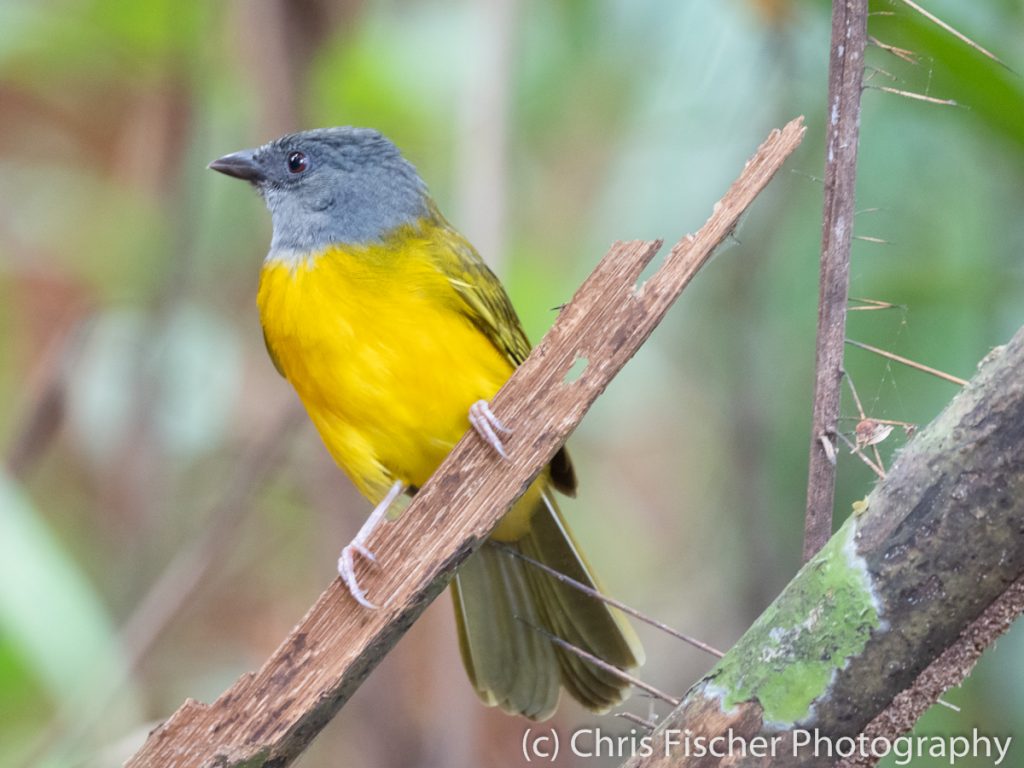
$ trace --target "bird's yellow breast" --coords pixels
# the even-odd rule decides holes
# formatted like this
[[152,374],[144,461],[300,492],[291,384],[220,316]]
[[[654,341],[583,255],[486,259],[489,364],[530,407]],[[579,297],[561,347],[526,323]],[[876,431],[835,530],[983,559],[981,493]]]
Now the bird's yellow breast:
[[329,451],[365,495],[376,500],[396,480],[420,487],[467,429],[469,406],[478,399],[490,399],[512,372],[512,364],[468,318],[449,280],[432,259],[431,248],[437,247],[428,226],[404,227],[378,245],[350,247],[334,246],[319,254],[270,256],[262,268],[258,303],[267,345],[279,368],[297,391]]

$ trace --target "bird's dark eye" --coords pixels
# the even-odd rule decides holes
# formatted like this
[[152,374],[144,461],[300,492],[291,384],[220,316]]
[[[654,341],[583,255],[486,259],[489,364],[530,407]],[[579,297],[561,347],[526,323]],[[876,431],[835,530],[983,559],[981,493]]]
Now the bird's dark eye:
[[295,175],[303,172],[308,168],[308,161],[304,153],[299,151],[295,151],[290,153],[287,160],[288,170]]

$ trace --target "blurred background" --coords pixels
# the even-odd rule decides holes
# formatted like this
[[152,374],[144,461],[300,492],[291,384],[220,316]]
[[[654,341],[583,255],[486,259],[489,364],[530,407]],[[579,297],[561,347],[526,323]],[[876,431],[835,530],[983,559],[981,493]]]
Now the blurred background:
[[[741,226],[593,409],[571,441],[581,482],[580,499],[563,506],[610,593],[723,650],[731,645],[798,569],[806,477],[820,230],[829,4],[819,0],[731,0],[714,4],[642,0],[228,0],[0,0],[0,437],[6,468],[0,479],[0,765],[119,765],[187,697],[211,701],[245,671],[257,669],[335,574],[336,556],[369,511],[325,451],[265,355],[254,303],[259,265],[269,241],[269,217],[253,191],[204,168],[211,159],[300,128],[347,124],[377,126],[404,148],[447,213],[503,278],[533,340],[538,340],[614,238],[677,238],[697,228],[768,130],[804,113],[808,137]],[[967,378],[984,355],[1024,324],[1024,81],[897,3],[878,2],[869,24],[872,36],[911,55],[871,48],[864,105],[851,295],[893,305],[850,314],[849,336]],[[430,608],[301,759],[301,766],[506,766],[522,764],[519,747],[526,723],[478,705],[460,666],[447,596]],[[917,733],[1024,733],[1024,627],[1018,626],[984,658],[972,678],[920,722]],[[849,347],[846,364],[867,416],[926,424],[957,391],[946,382]],[[1018,1],[929,0],[928,7],[1020,70],[1024,67],[1024,9]],[[642,678],[677,696],[710,667],[714,659],[642,625],[648,657]],[[836,505],[839,519],[873,487],[872,471],[844,450]],[[564,734],[581,725],[628,733],[633,724],[564,703],[554,723]],[[666,705],[635,695],[624,709],[643,717],[667,714]],[[885,87],[957,102],[944,106],[892,94]],[[884,462],[905,437],[899,426],[880,447]],[[617,758],[577,760],[563,754],[559,765],[616,765]],[[852,435],[859,411],[848,398],[844,422]]]

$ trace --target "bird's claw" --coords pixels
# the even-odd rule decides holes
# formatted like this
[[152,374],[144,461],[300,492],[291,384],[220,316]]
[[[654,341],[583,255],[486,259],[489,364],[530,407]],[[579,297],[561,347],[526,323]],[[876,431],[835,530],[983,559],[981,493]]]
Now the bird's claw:
[[513,431],[508,428],[495,416],[486,400],[479,400],[472,405],[469,410],[469,419],[470,423],[479,436],[495,450],[502,459],[508,459],[508,455],[498,434],[510,435]]
[[355,555],[359,554],[376,564],[376,556],[360,542],[354,541],[342,549],[338,564],[338,572],[353,598],[360,604],[368,609],[375,610],[378,606],[366,598],[366,594],[359,584],[355,572]]

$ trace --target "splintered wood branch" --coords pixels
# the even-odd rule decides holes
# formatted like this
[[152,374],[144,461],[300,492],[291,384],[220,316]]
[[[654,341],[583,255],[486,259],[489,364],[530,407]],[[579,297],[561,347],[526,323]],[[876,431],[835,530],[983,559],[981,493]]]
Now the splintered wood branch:
[[[614,375],[640,347],[687,284],[736,225],[739,218],[799,144],[804,133],[801,117],[769,135],[698,233],[679,240],[652,278],[638,286],[639,274],[659,250],[660,241],[616,242],[562,312],[552,329],[491,402],[493,411],[515,430],[505,443],[511,460],[503,461],[473,433],[465,436],[395,524],[384,526],[371,541],[379,567],[357,567],[359,581],[381,609],[373,611],[360,607],[336,578],[259,671],[245,675],[210,705],[189,700],[155,732],[127,765],[133,768],[268,766],[279,768],[291,762],[334,715],[434,597],[442,591],[458,566],[483,542],[501,517],[552,457]],[[582,373],[570,381],[565,378],[576,360],[588,361]]]

